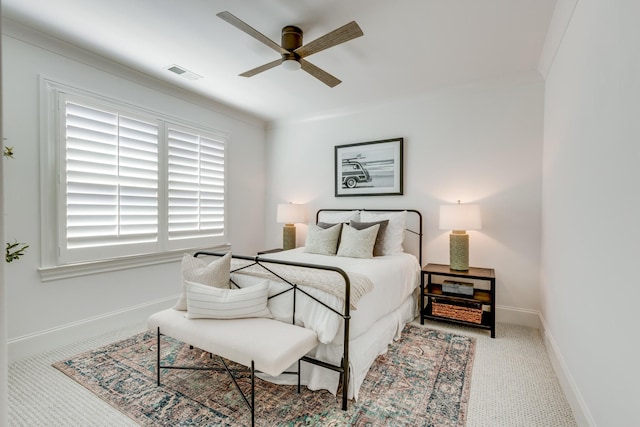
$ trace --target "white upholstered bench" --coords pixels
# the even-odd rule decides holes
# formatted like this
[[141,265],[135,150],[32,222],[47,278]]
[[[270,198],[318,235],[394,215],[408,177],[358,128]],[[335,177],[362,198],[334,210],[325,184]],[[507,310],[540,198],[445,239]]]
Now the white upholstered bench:
[[249,368],[251,373],[251,403],[240,389],[233,374],[222,360],[226,369],[251,412],[251,426],[255,421],[255,393],[254,388],[255,370],[273,376],[278,376],[293,364],[298,363],[298,392],[300,388],[300,359],[318,345],[316,332],[295,325],[268,318],[248,318],[223,320],[217,319],[189,319],[185,317],[185,312],[172,309],[168,309],[149,316],[147,327],[158,332],[157,369],[157,382],[160,386],[160,372],[162,368],[175,369],[184,369],[189,367],[180,367],[161,365],[160,336],[165,335],[225,359],[233,361]]

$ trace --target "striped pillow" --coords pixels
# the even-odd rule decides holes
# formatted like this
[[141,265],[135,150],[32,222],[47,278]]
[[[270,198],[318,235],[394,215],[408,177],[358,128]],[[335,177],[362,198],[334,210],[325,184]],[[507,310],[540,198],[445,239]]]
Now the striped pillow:
[[198,318],[229,319],[256,317],[262,317],[273,318],[267,306],[269,287],[269,282],[265,281],[253,286],[237,289],[222,289],[187,281],[185,283],[187,299],[187,318],[194,319]]

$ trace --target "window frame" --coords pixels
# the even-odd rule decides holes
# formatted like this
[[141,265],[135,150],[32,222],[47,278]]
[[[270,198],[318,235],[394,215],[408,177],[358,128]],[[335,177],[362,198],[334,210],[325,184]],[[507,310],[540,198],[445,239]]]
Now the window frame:
[[[41,100],[40,105],[40,140],[41,174],[40,178],[41,220],[41,266],[39,270],[43,281],[55,280],[63,278],[174,261],[179,259],[184,252],[202,249],[229,250],[228,179],[228,162],[229,134],[184,119],[157,112],[143,106],[135,106],[42,77],[40,83]],[[99,258],[93,254],[90,258],[70,257],[62,256],[61,249],[66,236],[62,227],[66,226],[65,185],[63,178],[66,163],[64,153],[66,146],[65,131],[61,124],[64,120],[64,109],[59,108],[62,97],[67,97],[81,104],[84,100],[91,106],[105,106],[120,113],[158,123],[158,241],[143,250],[131,252],[124,255],[118,249],[123,245],[115,245],[107,251],[101,249],[93,252],[102,252],[107,255]],[[169,241],[167,217],[168,208],[167,185],[169,163],[167,138],[169,126],[184,128],[220,142],[223,146],[223,235],[213,237],[205,234],[199,237]]]

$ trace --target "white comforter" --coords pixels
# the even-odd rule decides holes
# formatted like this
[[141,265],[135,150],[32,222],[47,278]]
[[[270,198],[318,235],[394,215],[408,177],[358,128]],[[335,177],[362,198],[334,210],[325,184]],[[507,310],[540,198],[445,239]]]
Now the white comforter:
[[[357,310],[351,310],[350,337],[351,341],[364,333],[379,319],[397,309],[419,284],[420,267],[414,255],[403,253],[366,259],[361,259],[304,253],[304,247],[291,250],[270,254],[264,258],[276,259],[311,264],[329,265],[341,268],[346,272],[358,273],[367,276],[373,284],[373,289],[360,299]],[[320,342],[325,343],[342,344],[344,321],[341,317],[299,292],[296,302],[296,323],[316,331]],[[270,299],[269,307],[273,316],[282,321],[291,321],[292,292]],[[299,286],[303,289],[329,306],[342,313],[344,300],[310,287]],[[239,273],[233,273],[232,279],[241,287],[251,286],[266,279]],[[270,280],[270,295],[275,295],[289,286],[275,280]]]

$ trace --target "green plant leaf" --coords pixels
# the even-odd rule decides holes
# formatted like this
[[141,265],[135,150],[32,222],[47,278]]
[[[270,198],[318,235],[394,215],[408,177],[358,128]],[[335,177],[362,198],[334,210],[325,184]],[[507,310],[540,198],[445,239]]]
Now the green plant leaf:
[[[9,263],[20,258],[20,257],[24,255],[24,251],[30,246],[25,244],[14,241],[14,243],[6,242],[6,262]],[[21,247],[19,246],[24,245]]]

